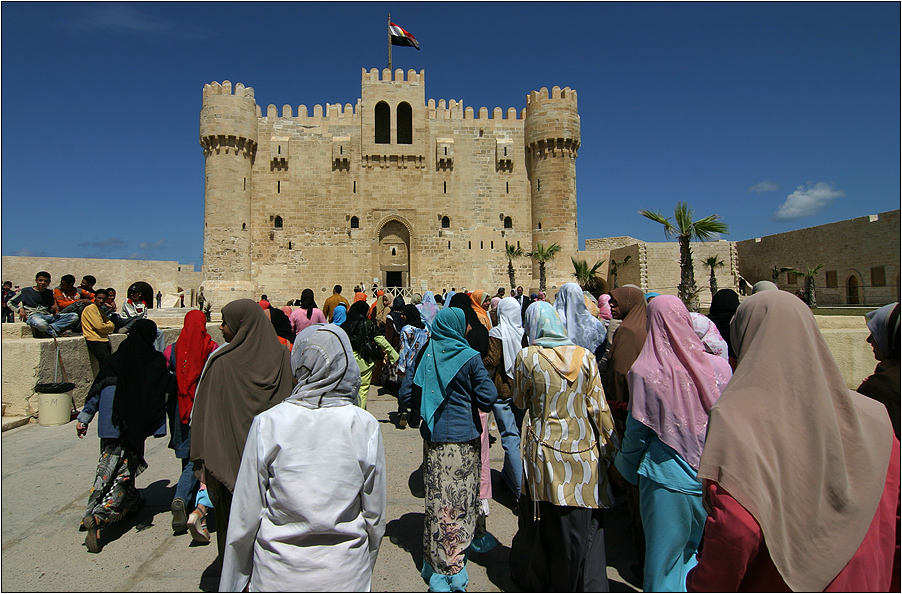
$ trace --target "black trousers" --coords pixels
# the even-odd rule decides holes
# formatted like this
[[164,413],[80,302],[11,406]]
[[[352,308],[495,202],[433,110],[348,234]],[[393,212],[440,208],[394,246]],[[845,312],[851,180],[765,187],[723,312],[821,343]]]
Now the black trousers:
[[111,356],[111,346],[109,341],[99,341],[85,340],[89,352],[92,353],[97,360],[99,367],[102,367],[105,360]]
[[526,591],[576,592],[609,592],[609,586],[606,571],[606,558],[602,510],[578,507],[559,506],[546,502],[538,502],[538,518],[535,517],[535,509],[528,487],[523,490],[519,503],[518,531],[512,541],[510,557],[511,574]]
[[208,472],[204,472],[205,484],[214,507],[214,517],[216,525],[216,530],[217,544],[220,560],[223,559],[226,542],[228,523],[232,499],[232,492]]

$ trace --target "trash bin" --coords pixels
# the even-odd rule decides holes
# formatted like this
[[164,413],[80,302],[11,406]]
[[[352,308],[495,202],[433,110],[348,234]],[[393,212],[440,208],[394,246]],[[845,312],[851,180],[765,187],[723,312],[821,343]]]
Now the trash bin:
[[38,383],[34,388],[38,396],[38,420],[40,425],[45,426],[61,425],[71,421],[72,399],[72,393],[76,384],[69,382]]

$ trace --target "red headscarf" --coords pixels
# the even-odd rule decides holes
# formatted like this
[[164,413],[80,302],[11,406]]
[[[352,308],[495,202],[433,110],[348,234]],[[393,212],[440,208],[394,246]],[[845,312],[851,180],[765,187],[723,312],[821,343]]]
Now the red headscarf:
[[193,406],[196,388],[207,358],[217,346],[206,330],[206,316],[201,310],[192,310],[186,314],[183,328],[174,346],[175,356],[175,371],[178,387],[178,403],[180,420],[184,424],[189,423]]

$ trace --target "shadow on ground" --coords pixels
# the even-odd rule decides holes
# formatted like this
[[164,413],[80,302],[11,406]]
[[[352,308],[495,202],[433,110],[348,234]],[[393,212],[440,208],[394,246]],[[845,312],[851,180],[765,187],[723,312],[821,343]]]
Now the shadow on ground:
[[385,537],[394,544],[410,554],[415,568],[418,573],[422,567],[423,559],[423,537],[424,513],[408,513],[395,520],[390,521],[386,527]]

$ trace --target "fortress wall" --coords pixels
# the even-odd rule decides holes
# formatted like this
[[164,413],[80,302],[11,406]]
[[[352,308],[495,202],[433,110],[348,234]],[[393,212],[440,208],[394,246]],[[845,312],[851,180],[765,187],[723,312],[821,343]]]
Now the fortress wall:
[[[791,267],[803,270],[821,264],[825,264],[815,278],[818,305],[848,304],[847,285],[850,276],[859,284],[859,302],[879,306],[899,299],[900,265],[900,210],[894,210],[878,214],[737,242],[740,273],[751,285],[760,280],[771,280],[771,267]],[[781,288],[792,291],[804,287],[804,279],[798,278],[795,284],[790,284],[787,273],[782,273],[778,282]],[[884,267],[885,286],[873,286],[871,268]],[[838,286],[827,287],[827,272],[835,272]]]
[[33,286],[35,274],[39,271],[44,270],[50,273],[52,278],[51,288],[58,286],[60,277],[65,274],[71,274],[76,277],[76,285],[81,282],[82,277],[89,274],[95,276],[97,283],[94,287],[114,287],[117,292],[117,304],[121,305],[127,297],[127,289],[133,282],[144,281],[151,285],[155,291],[159,290],[165,295],[177,293],[180,286],[186,290],[186,306],[192,289],[198,289],[202,273],[194,271],[193,264],[184,265],[172,261],[72,258],[2,256],[2,279],[11,281],[14,285]]

